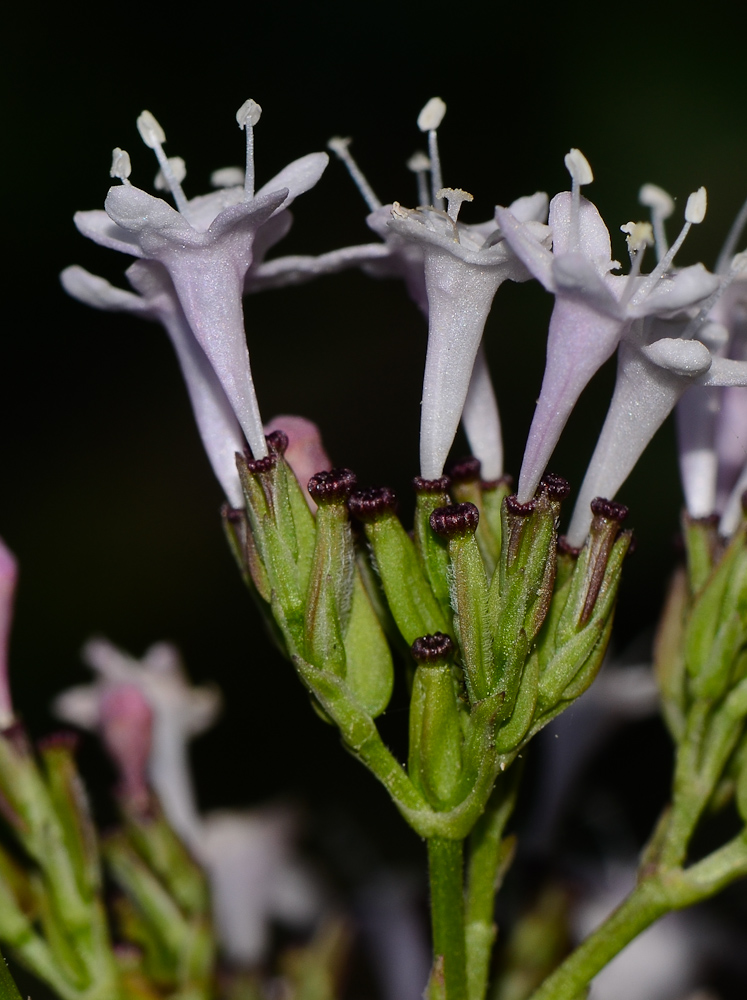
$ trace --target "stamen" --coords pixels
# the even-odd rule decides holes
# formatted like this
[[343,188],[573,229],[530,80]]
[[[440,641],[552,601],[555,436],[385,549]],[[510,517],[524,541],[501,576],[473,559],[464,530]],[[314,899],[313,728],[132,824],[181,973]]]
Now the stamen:
[[673,214],[675,206],[674,200],[664,189],[654,184],[648,183],[642,186],[639,192],[639,203],[651,209],[651,215],[655,238],[655,247],[658,261],[666,254],[668,247],[664,225],[664,221]]
[[371,212],[381,208],[382,203],[377,197],[349,150],[349,146],[352,140],[351,138],[334,137],[328,141],[327,146],[344,164]]
[[728,234],[725,242],[718,259],[715,270],[718,275],[725,272],[730,265],[735,252],[735,248],[742,233],[747,224],[747,200],[746,200],[736,218]]
[[572,194],[570,243],[572,251],[578,251],[580,244],[580,187],[593,182],[593,172],[587,159],[579,149],[573,147],[564,158],[565,166],[571,176],[572,182]]
[[634,302],[640,303],[654,287],[670,266],[676,254],[681,247],[692,225],[701,223],[706,215],[707,199],[705,186],[690,195],[686,206],[685,215],[686,222],[674,243],[658,263],[655,269],[645,278],[633,297]]
[[[186,165],[183,158],[177,156],[168,158],[168,162],[171,168],[174,177],[181,184],[186,176]],[[169,190],[169,186],[162,170],[159,170],[154,180],[154,186],[156,190]]]
[[174,175],[169,162],[163,150],[163,144],[165,140],[165,132],[150,111],[144,110],[137,120],[137,127],[143,141],[149,148],[153,149],[157,158],[162,172],[179,212],[189,219],[189,209],[188,202],[179,182]]
[[131,162],[129,154],[123,149],[116,147],[112,152],[112,162],[110,170],[110,177],[121,180],[123,184],[130,184],[128,179],[131,173]]
[[710,350],[714,350],[704,337],[704,325],[719,327],[719,324],[712,324],[708,322],[709,315],[718,301],[734,280],[743,274],[747,274],[747,250],[733,256],[729,270],[724,274],[720,275],[721,280],[716,291],[703,302],[698,313],[690,322],[680,336],[680,339],[691,339],[696,337],[707,344]]
[[443,205],[437,193],[443,187],[440,159],[437,138],[437,130],[446,112],[446,104],[438,96],[429,100],[419,114],[417,122],[419,130],[428,133],[428,142],[431,165],[431,191],[433,207],[442,209]]
[[418,205],[423,206],[427,205],[429,199],[427,175],[431,167],[431,162],[425,153],[418,151],[407,161],[407,167],[416,174],[417,178],[418,192]]
[[439,199],[445,198],[447,203],[447,213],[452,222],[456,225],[457,220],[462,202],[473,202],[473,196],[462,189],[442,188],[437,191],[436,196]]
[[243,185],[245,177],[245,170],[240,167],[235,167],[231,166],[218,169],[213,172],[210,176],[210,182],[213,187],[220,188],[238,187]]
[[254,127],[260,119],[262,112],[260,105],[251,99],[247,99],[236,113],[236,119],[241,129],[245,131],[246,137],[246,165],[244,181],[245,201],[249,201],[254,198],[255,186],[254,151]]
[[652,245],[654,241],[651,223],[642,222],[636,223],[632,221],[620,227],[621,231],[626,234],[626,238],[631,264],[631,268],[627,278],[623,295],[620,304],[625,305],[631,298],[635,289],[635,283],[640,273],[646,247]]

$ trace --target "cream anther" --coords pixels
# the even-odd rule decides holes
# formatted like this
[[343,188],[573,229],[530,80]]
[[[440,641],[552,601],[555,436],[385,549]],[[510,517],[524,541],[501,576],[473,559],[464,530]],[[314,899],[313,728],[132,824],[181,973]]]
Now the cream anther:
[[408,210],[403,208],[399,202],[396,201],[392,203],[391,214],[393,218],[401,220],[407,219],[410,214]]
[[574,183],[580,186],[590,184],[593,180],[593,172],[588,161],[582,152],[576,148],[572,148],[564,159],[565,165]]
[[428,101],[419,114],[417,121],[418,128],[423,132],[431,131],[438,128],[446,112],[446,104],[440,97],[433,97]]
[[[168,158],[168,162],[172,175],[179,184],[186,178],[186,165],[183,158],[177,156]],[[170,186],[169,182],[165,176],[163,170],[159,169],[154,181],[154,187],[158,190],[170,190]]]
[[707,206],[707,193],[705,187],[701,187],[696,191],[689,195],[685,211],[685,221],[692,224],[698,224],[702,222],[705,217]]
[[640,188],[639,195],[639,203],[649,208],[662,219],[667,219],[674,213],[675,205],[673,198],[663,188],[651,183],[646,183]]
[[210,176],[210,182],[213,187],[220,188],[237,187],[243,185],[245,173],[243,169],[239,167],[226,167],[215,170]]
[[456,224],[462,202],[473,202],[473,196],[462,189],[442,188],[436,192],[436,197],[440,199],[445,198],[447,202],[447,213],[452,222]]
[[422,206],[427,205],[430,199],[428,188],[428,181],[427,174],[431,167],[431,162],[428,156],[420,150],[410,157],[407,163],[408,169],[415,173],[417,178],[418,198],[418,204]]
[[155,150],[163,144],[166,140],[165,134],[161,126],[151,112],[144,110],[137,119],[137,127],[140,135],[144,143],[150,148]]
[[256,125],[260,119],[262,113],[262,109],[260,105],[252,99],[247,99],[236,113],[236,119],[242,131],[247,125],[252,127]]
[[125,183],[129,183],[128,179],[131,173],[131,162],[129,154],[123,149],[116,147],[112,152],[112,161],[110,171],[110,177],[118,179]]
[[654,245],[653,226],[647,222],[632,222],[632,221],[620,227],[621,232],[625,233],[629,252],[634,254],[644,247]]
[[418,173],[429,170],[431,166],[430,160],[424,152],[418,151],[409,158],[406,164],[407,168],[413,172]]
[[374,192],[349,150],[352,139],[348,137],[333,137],[328,141],[327,146],[343,163],[369,208],[372,212],[381,207],[381,203]]

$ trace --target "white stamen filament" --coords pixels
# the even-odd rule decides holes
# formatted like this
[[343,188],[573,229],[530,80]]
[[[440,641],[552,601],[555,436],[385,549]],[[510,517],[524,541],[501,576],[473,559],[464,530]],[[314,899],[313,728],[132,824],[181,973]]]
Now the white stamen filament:
[[112,162],[110,170],[110,177],[121,180],[123,184],[130,184],[129,177],[131,173],[131,161],[128,153],[117,146],[112,152]]
[[429,100],[419,114],[417,122],[419,130],[428,133],[429,156],[431,164],[431,185],[432,207],[443,210],[443,204],[437,193],[443,186],[440,159],[437,138],[437,130],[446,112],[446,104],[438,96]]
[[639,203],[651,209],[651,219],[654,231],[656,253],[658,262],[666,254],[668,247],[664,225],[664,221],[673,214],[675,205],[674,201],[666,191],[657,185],[649,183],[642,186],[639,193]]
[[729,271],[722,277],[719,285],[715,292],[705,300],[696,316],[689,323],[681,335],[681,339],[691,339],[697,337],[702,340],[704,339],[699,332],[708,319],[712,309],[734,280],[742,274],[747,272],[747,250],[734,256]]
[[715,273],[720,274],[726,271],[731,264],[735,252],[736,246],[743,231],[747,225],[747,200],[746,200],[736,218],[729,232],[716,264]]
[[593,181],[593,172],[588,161],[582,152],[576,148],[572,148],[564,158],[564,162],[572,180],[572,195],[570,241],[572,251],[577,252],[580,247],[580,207],[581,187]]
[[236,117],[239,127],[245,131],[246,137],[246,163],[244,181],[244,200],[249,201],[253,199],[255,190],[254,139],[254,127],[260,119],[262,110],[259,104],[251,99],[247,99],[237,112]]
[[706,207],[706,189],[702,187],[689,196],[685,215],[686,221],[677,239],[658,263],[656,267],[644,280],[632,298],[636,303],[640,303],[652,290],[671,265],[672,261],[682,245],[692,225],[697,224],[704,219]]
[[[170,157],[168,161],[171,167],[174,176],[181,185],[186,176],[186,166],[184,158],[178,157]],[[168,190],[168,184],[160,168],[154,180],[154,186],[156,190]]]
[[426,154],[421,152],[416,152],[407,162],[407,166],[412,172],[416,174],[418,190],[418,206],[426,206],[429,200],[428,183],[428,175],[431,165],[430,161]]
[[185,218],[189,219],[189,208],[187,199],[179,182],[174,174],[168,159],[163,150],[163,144],[165,140],[165,133],[156,119],[149,111],[144,110],[137,120],[137,128],[145,144],[155,152],[161,171],[179,211]]
[[372,213],[383,205],[374,192],[349,150],[351,138],[334,137],[328,141],[327,146],[341,161],[345,166],[363,198]]

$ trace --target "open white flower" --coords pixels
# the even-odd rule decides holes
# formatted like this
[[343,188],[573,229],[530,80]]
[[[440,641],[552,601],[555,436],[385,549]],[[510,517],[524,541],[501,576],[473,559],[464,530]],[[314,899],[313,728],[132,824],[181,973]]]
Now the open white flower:
[[604,362],[613,355],[623,335],[638,318],[678,313],[708,298],[720,283],[699,264],[670,275],[669,268],[691,225],[701,221],[706,209],[704,188],[690,196],[683,232],[649,275],[639,275],[647,235],[641,227],[626,225],[633,262],[630,274],[622,276],[609,273],[621,265],[611,259],[610,235],[595,205],[580,196],[580,187],[592,180],[591,170],[579,150],[572,150],[565,159],[573,181],[572,191],[558,194],[550,204],[549,223],[554,238],[551,253],[526,224],[516,221],[509,209],[495,210],[507,242],[535,277],[556,297],[548,333],[547,359],[541,392],[530,431],[520,475],[518,497],[524,503],[532,497],[573,408],[585,386]]
[[83,648],[83,658],[98,676],[94,683],[74,687],[62,693],[54,702],[53,709],[61,719],[85,729],[100,730],[103,721],[102,713],[112,693],[118,689],[138,688],[153,714],[152,747],[148,762],[149,779],[170,823],[190,848],[196,849],[200,842],[201,829],[188,762],[188,742],[213,724],[220,708],[220,693],[214,687],[194,687],[189,683],[178,651],[168,643],[160,643],[150,647],[140,661],[103,639],[92,639]]
[[167,271],[157,261],[137,260],[126,272],[127,278],[140,295],[115,287],[105,279],[91,274],[77,265],[66,268],[60,276],[64,289],[73,297],[90,306],[108,311],[128,312],[160,323],[166,330],[176,352],[192,405],[198,430],[214,472],[230,504],[234,507],[243,506],[243,496],[235,462],[235,452],[243,452],[245,445],[243,434],[230,403],[214,370],[188,323]]
[[168,273],[189,326],[213,368],[256,458],[267,453],[253,384],[243,322],[242,297],[246,276],[257,254],[258,260],[286,232],[291,220],[283,214],[294,198],[315,185],[329,161],[326,153],[313,153],[290,164],[254,194],[253,126],[259,118],[258,105],[249,100],[236,115],[247,136],[247,162],[244,187],[227,187],[188,201],[169,160],[163,154],[164,133],[150,112],[143,112],[137,122],[142,137],[158,157],[163,179],[170,189],[179,210],[133,186],[121,150],[116,150],[112,173],[123,182],[109,191],[104,211],[78,212],[74,218],[79,231],[102,245],[162,265]]

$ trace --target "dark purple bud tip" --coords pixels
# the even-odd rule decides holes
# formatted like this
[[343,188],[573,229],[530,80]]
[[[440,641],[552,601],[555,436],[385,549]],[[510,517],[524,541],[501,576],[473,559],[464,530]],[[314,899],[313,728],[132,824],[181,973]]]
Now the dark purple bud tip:
[[80,738],[78,734],[70,730],[62,730],[46,735],[37,741],[37,746],[40,752],[59,749],[75,754],[80,744]]
[[540,483],[541,489],[553,499],[560,501],[566,499],[571,492],[569,482],[560,476],[548,472],[543,477]]
[[365,523],[374,522],[386,514],[395,512],[397,504],[396,497],[393,491],[387,487],[374,487],[352,493],[348,500],[348,509],[353,516]]
[[450,659],[454,652],[454,643],[448,635],[440,632],[416,638],[411,647],[411,652],[417,663],[424,664],[432,664]]
[[590,507],[594,516],[600,517],[620,523],[627,518],[629,511],[627,507],[622,504],[599,497],[591,501]]
[[454,482],[470,482],[479,480],[481,471],[481,463],[479,459],[473,456],[469,456],[451,462],[447,467],[447,473]]
[[747,513],[747,489],[742,494],[740,498],[742,509],[746,515]]
[[576,559],[580,553],[580,548],[570,545],[565,535],[558,536],[557,545],[557,549],[558,553],[571,556]]
[[245,511],[241,508],[234,508],[225,502],[221,507],[221,512],[226,521],[232,524],[242,523],[245,518]]
[[516,495],[512,494],[505,498],[505,503],[508,513],[521,517],[525,517],[531,515],[535,509],[535,501],[532,499],[525,503],[520,503]]
[[444,476],[434,479],[427,479],[417,476],[412,481],[413,488],[416,494],[439,494],[448,493],[452,482],[449,476]]
[[340,503],[346,501],[357,483],[356,475],[351,469],[340,468],[329,471],[323,471],[316,474],[308,481],[308,491],[317,503]]
[[245,458],[248,472],[253,475],[257,475],[270,472],[275,466],[277,462],[277,455],[272,452],[264,458],[254,460],[248,451]]
[[270,453],[279,456],[284,455],[287,449],[289,441],[287,434],[283,431],[278,429],[271,432],[265,439]]
[[449,505],[435,509],[430,516],[430,525],[434,533],[446,539],[475,532],[480,518],[478,508],[473,504],[468,502]]

